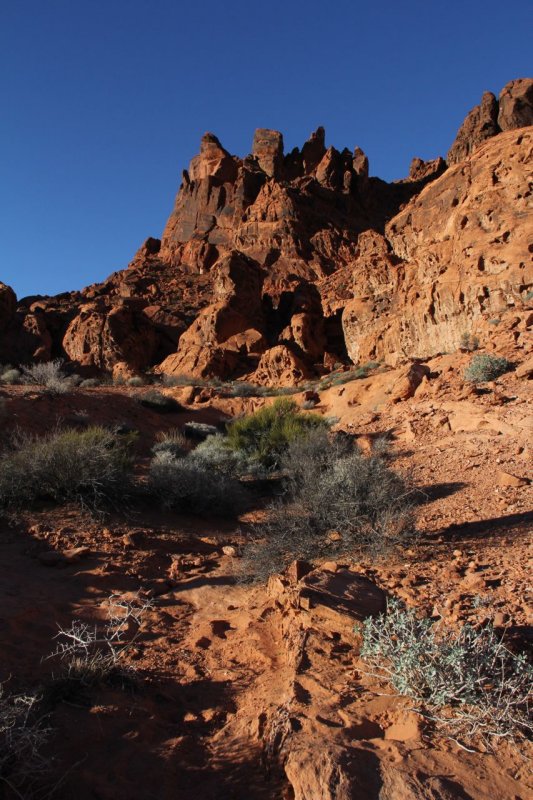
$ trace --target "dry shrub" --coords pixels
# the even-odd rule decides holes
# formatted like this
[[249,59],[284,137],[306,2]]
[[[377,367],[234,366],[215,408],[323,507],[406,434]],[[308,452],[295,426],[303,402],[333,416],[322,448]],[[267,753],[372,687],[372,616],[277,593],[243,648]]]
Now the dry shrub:
[[184,458],[174,458],[168,451],[156,455],[150,464],[148,487],[149,492],[157,498],[163,507],[200,514],[215,514],[232,517],[238,515],[246,504],[246,494],[239,481],[232,476],[213,469],[190,455]]
[[72,387],[72,383],[62,370],[62,361],[58,359],[52,361],[41,363],[37,363],[22,367],[22,380],[43,387],[49,394],[63,394],[69,391]]
[[[34,792],[41,784],[49,768],[49,759],[44,756],[42,751],[48,740],[51,732],[40,711],[40,698],[34,694],[9,694],[4,691],[4,686],[0,683],[0,796],[10,796],[22,798],[35,797]],[[11,794],[4,793],[5,789],[10,790]]]
[[68,628],[60,628],[56,638],[58,642],[57,649],[47,658],[59,664],[59,670],[47,687],[48,698],[56,701],[74,697],[81,692],[103,684],[127,685],[131,683],[133,669],[125,660],[126,654],[140,636],[142,624],[146,613],[152,606],[151,601],[137,596],[130,599],[114,594],[109,597],[107,603],[107,621],[102,625],[92,625],[76,619]]
[[292,559],[313,559],[365,552],[380,556],[404,540],[414,530],[409,490],[401,477],[386,465],[385,460],[376,455],[364,456],[348,438],[338,436],[333,438],[324,431],[319,430],[291,443],[280,465],[287,475],[284,497],[269,504],[267,521],[253,529],[253,539],[244,552],[245,569],[261,579],[284,568]]
[[10,447],[0,457],[0,508],[23,511],[39,499],[51,499],[56,502],[74,501],[94,513],[99,513],[109,506],[119,507],[129,492],[132,466],[130,452],[132,437],[118,437],[103,427],[93,426],[80,431],[72,429],[59,429],[43,437],[34,436],[21,433],[17,434]]

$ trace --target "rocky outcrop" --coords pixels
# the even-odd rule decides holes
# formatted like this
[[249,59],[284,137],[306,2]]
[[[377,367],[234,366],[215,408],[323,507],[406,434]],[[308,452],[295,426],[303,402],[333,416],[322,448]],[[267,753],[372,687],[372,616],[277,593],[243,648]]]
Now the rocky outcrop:
[[[407,178],[390,184],[369,175],[368,158],[360,148],[339,150],[327,145],[324,128],[319,127],[302,146],[285,154],[282,133],[262,128],[255,132],[251,154],[243,158],[230,154],[212,132],[202,136],[200,151],[184,173],[176,200],[161,239],[147,238],[127,268],[80,292],[17,301],[10,289],[0,284],[0,359],[7,363],[59,357],[69,358],[79,370],[134,372],[148,369],[206,377],[246,378],[263,383],[288,383],[319,376],[340,363],[382,359],[390,363],[423,358],[458,345],[462,333],[487,330],[487,319],[524,304],[530,284],[530,190],[528,182],[531,138],[533,80],[520,79],[507,84],[498,98],[487,92],[462,124],[446,162],[441,157],[426,161],[414,158]],[[502,324],[499,333],[520,342],[521,328],[511,329]]]
[[17,302],[16,296],[12,289],[5,284],[0,282],[0,332],[5,331],[13,320],[15,314]]
[[[348,352],[352,360],[383,359],[392,364],[407,356],[420,358],[459,348],[462,334],[478,331],[482,340],[488,336],[489,322],[508,310],[523,308],[533,281],[532,254],[533,209],[529,186],[533,138],[533,130],[510,131],[488,141],[465,163],[457,164],[428,186],[387,225],[386,236],[392,250],[387,255],[385,241],[381,241],[381,270],[369,270],[367,250],[375,253],[378,242],[370,240],[357,256],[354,266],[354,299],[347,303],[343,313],[343,326]],[[369,273],[375,282],[368,284]]]
[[502,90],[498,101],[492,92],[485,92],[479,105],[474,107],[469,113],[460,128],[453,144],[448,153],[447,160],[449,164],[455,164],[466,159],[482,144],[489,139],[503,132],[533,125],[533,79],[520,79],[509,82]]
[[498,125],[498,103],[495,96],[490,92],[485,92],[479,105],[474,107],[469,113],[459,129],[455,140],[447,155],[448,164],[455,164],[464,160],[470,156],[478,146],[490,138],[498,134],[501,130]]
[[533,79],[518,79],[507,84],[501,92],[499,98],[499,103],[498,124],[501,130],[505,131],[528,126],[533,125]]

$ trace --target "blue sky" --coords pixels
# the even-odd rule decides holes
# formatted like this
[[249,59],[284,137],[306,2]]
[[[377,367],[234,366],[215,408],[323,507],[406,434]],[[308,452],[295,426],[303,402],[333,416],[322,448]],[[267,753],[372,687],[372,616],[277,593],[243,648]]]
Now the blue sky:
[[471,0],[380,2],[293,0],[240,0],[185,2],[178,0],[0,0],[0,242],[0,280],[12,285],[19,296],[80,288],[124,267],[147,235],[159,236],[172,206],[182,170],[197,151],[201,134],[214,131],[228,150],[241,156],[249,152],[255,127],[281,129],[287,150],[302,143],[318,125],[325,125],[328,145],[362,147],[370,158],[371,173],[390,180],[406,175],[412,156],[430,158],[446,152],[464,116],[487,88],[497,93],[509,79],[533,74],[531,39],[533,8],[531,0]]

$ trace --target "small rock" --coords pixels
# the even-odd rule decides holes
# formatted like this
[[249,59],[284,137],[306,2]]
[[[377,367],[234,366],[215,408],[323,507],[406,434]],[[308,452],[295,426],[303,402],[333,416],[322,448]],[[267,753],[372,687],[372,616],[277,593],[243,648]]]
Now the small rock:
[[527,485],[529,481],[525,478],[521,478],[505,471],[499,470],[497,474],[498,474],[498,482],[500,486],[515,487],[521,487]]
[[222,551],[224,555],[228,556],[233,557],[237,556],[237,548],[231,545],[226,545],[222,547]]
[[89,554],[89,547],[81,546],[76,548],[70,548],[63,551],[62,552],[63,557],[69,562],[75,562]]
[[509,620],[508,615],[503,612],[498,612],[494,615],[493,622],[493,626],[497,628],[505,626]]

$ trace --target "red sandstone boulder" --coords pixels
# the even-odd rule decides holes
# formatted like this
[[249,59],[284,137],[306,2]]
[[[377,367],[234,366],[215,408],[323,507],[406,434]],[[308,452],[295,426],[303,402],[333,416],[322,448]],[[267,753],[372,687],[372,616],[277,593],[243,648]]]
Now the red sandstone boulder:
[[502,131],[533,125],[533,79],[520,79],[509,82],[502,90],[499,97],[499,103],[498,124]]
[[469,113],[460,127],[455,140],[448,153],[447,160],[449,164],[455,164],[465,159],[474,152],[477,147],[488,139],[498,134],[500,130],[498,123],[498,103],[494,95],[490,92],[485,92],[479,105],[474,107]]

